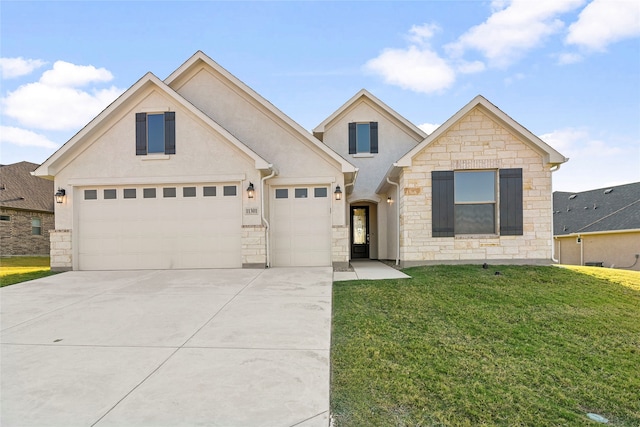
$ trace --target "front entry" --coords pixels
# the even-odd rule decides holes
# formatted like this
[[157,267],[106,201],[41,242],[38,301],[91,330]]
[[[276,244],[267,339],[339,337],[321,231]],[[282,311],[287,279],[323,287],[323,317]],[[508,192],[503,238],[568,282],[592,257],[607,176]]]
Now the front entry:
[[351,206],[351,259],[356,259],[369,258],[370,254],[370,241],[369,218],[369,207],[365,206]]

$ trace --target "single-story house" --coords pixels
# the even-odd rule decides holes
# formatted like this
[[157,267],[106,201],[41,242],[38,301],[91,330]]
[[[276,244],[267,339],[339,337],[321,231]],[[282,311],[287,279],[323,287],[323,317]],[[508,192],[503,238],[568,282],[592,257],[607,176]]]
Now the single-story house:
[[50,255],[50,243],[49,230],[54,229],[54,185],[52,181],[36,177],[31,174],[39,165],[24,161],[8,165],[0,165],[0,256]]
[[196,53],[163,81],[150,72],[144,76],[43,163],[34,174],[55,180],[55,187],[65,191],[65,202],[56,205],[56,226],[52,236],[52,269],[159,269],[286,266],[345,266],[354,258],[390,259],[402,265],[451,262],[551,263],[552,256],[551,172],[567,159],[484,98],[478,95],[429,136],[367,91],[362,89],[310,133],[202,52]]
[[554,235],[555,255],[561,264],[601,266],[615,268],[622,268],[640,271],[640,198],[640,182],[615,186],[580,192],[553,192],[554,208],[553,212],[554,222]]

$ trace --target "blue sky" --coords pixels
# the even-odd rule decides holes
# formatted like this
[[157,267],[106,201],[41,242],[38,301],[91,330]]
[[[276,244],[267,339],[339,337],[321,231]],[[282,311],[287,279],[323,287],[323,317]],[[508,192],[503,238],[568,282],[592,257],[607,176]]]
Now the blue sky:
[[409,120],[431,132],[479,93],[571,160],[554,173],[554,190],[579,191],[640,181],[640,2],[621,0],[496,0],[490,1],[364,2],[123,2],[54,2],[2,1],[0,12],[1,99],[0,160],[4,165],[23,160],[40,163],[149,70],[162,80],[200,49],[310,131],[358,91],[364,87]]

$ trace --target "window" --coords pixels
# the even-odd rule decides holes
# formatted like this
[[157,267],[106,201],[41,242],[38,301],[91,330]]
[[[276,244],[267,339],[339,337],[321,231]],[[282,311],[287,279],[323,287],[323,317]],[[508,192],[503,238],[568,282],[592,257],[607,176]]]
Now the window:
[[156,198],[156,188],[144,188],[143,191],[143,198]]
[[136,113],[136,155],[159,154],[175,154],[175,112],[167,112],[163,113]]
[[288,189],[276,189],[275,192],[275,198],[278,199],[284,199],[288,198]]
[[[432,237],[450,237],[463,234],[495,234],[497,229],[501,235],[523,235],[522,169],[499,169],[498,191],[496,191],[496,171],[432,171]],[[497,222],[496,216],[497,208],[500,213],[499,227],[495,226]]]
[[183,187],[183,197],[196,197],[196,187]]
[[163,188],[163,197],[166,198],[175,198],[176,196],[176,189],[175,187],[172,187],[168,188]]
[[124,199],[135,199],[136,197],[136,190],[135,188],[133,189],[124,189],[123,191],[123,195]]
[[216,187],[214,186],[204,186],[203,189],[203,196],[206,197],[215,197],[216,195]]
[[370,122],[368,123],[349,123],[349,154],[372,153],[378,153],[378,122]]
[[306,198],[308,197],[308,193],[307,188],[296,188],[294,192],[295,192],[295,198]]
[[235,186],[224,186],[223,189],[223,195],[226,196],[236,196],[237,194],[237,187]]
[[495,223],[495,207],[496,203],[495,180],[495,171],[474,171],[472,172],[454,172],[454,192],[455,212],[454,229],[456,234],[492,234],[496,232]]
[[0,215],[0,221],[10,221],[11,219],[12,218],[8,215]]
[[39,218],[31,218],[32,235],[42,235],[41,219]]
[[327,196],[327,189],[326,187],[323,187],[319,188],[314,188],[314,197],[319,198],[326,198]]
[[96,200],[97,198],[97,190],[84,190],[84,199],[87,200]]
[[116,199],[117,195],[117,191],[114,189],[104,189],[103,193],[103,197],[105,200],[110,199]]

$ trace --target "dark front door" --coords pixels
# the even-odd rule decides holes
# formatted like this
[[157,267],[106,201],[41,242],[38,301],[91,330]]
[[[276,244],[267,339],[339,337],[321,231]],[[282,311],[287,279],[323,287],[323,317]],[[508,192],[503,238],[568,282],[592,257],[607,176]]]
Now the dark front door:
[[351,209],[351,259],[365,258],[369,258],[369,242],[370,238],[369,223],[369,207],[361,207],[353,206]]

